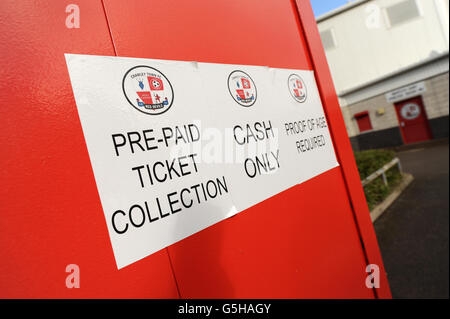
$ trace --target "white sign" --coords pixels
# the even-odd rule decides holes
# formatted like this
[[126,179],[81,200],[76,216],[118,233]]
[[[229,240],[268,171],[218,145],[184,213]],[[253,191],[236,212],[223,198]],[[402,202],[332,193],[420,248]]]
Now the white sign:
[[[199,103],[200,78],[193,72],[189,62],[145,62],[140,59],[75,55],[66,55],[67,62],[75,98],[110,236],[118,268],[123,267],[236,213],[230,195],[229,182],[222,171],[200,161],[202,124],[210,115],[204,112],[203,102]],[[152,86],[154,74],[162,76],[160,86]],[[169,104],[163,104],[167,97]]]
[[[283,143],[287,144],[285,155],[289,160],[290,170],[297,170],[299,178],[298,183],[306,181],[330,169],[339,165],[337,161],[327,122],[314,76],[313,71],[307,71],[283,69],[272,69],[273,75],[273,103],[278,109],[282,107],[284,110],[280,113],[281,119],[280,125],[281,129],[280,137]],[[285,90],[286,84],[286,79],[288,79],[289,93]]]
[[297,184],[299,180],[298,171],[289,169],[287,164],[290,160],[281,148],[280,141],[280,128],[278,118],[277,106],[273,104],[270,74],[269,68],[251,66],[199,63],[199,70],[203,83],[203,90],[208,104],[207,108],[214,110],[215,118],[211,125],[224,133],[224,139],[230,145],[225,149],[224,168],[230,182],[233,200],[238,211],[242,211]]
[[426,91],[425,83],[423,82],[424,81],[420,82],[403,87],[387,93],[385,94],[386,98],[389,103],[393,103],[407,99],[411,97],[414,97],[420,95]]
[[[227,148],[227,156],[234,160],[224,159],[224,166],[231,185],[232,195],[236,209],[242,211],[291,187],[313,177],[338,165],[320,99],[315,82],[313,72],[307,71],[274,69],[254,66],[199,63],[198,69],[203,82],[203,89],[209,109],[213,108],[215,116],[212,125],[224,132],[226,141],[230,141],[231,147]],[[227,90],[223,90],[225,79],[227,79]]]
[[312,71],[272,69],[263,67],[66,54],[66,59],[75,98],[117,265],[121,268],[252,206],[299,183],[303,182],[338,165]]

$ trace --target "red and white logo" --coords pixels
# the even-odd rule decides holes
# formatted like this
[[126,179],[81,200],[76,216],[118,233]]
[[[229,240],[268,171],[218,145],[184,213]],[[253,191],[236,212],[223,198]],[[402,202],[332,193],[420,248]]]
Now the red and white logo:
[[250,76],[246,73],[240,70],[236,70],[231,73],[228,78],[228,88],[231,95],[236,102],[241,105],[247,107],[251,106],[255,103],[257,96],[257,92],[255,84]]
[[148,81],[150,85],[150,89],[153,90],[164,90],[164,88],[163,81],[159,78],[153,76],[149,76],[148,79]]
[[154,68],[146,66],[137,66],[127,71],[123,79],[123,91],[126,98],[131,105],[137,110],[146,114],[155,115],[161,114],[167,111],[172,105],[174,96],[173,89],[169,80],[158,70]]
[[301,77],[299,75],[295,74],[291,74],[288,79],[288,88],[291,95],[297,102],[302,103],[306,101],[307,95],[307,89],[305,83]]
[[403,106],[400,111],[402,117],[407,120],[411,120],[415,119],[419,116],[421,112],[420,107],[416,104],[412,103],[408,103]]

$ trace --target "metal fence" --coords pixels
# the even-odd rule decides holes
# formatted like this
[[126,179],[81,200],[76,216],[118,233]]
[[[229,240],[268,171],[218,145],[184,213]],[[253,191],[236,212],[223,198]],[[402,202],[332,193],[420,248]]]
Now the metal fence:
[[394,158],[392,161],[386,164],[381,168],[376,171],[364,179],[362,182],[363,187],[367,185],[381,175],[383,179],[384,184],[388,187],[388,183],[386,175],[386,171],[387,171],[391,168],[397,165],[400,173],[402,173],[402,170],[400,161],[398,158]]

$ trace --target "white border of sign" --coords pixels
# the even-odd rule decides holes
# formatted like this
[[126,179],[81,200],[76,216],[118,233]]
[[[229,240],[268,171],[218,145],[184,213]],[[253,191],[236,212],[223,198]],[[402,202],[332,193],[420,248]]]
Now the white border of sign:
[[[220,64],[69,54],[65,54],[76,103],[117,265],[119,269],[139,260],[285,190],[338,166],[325,115],[312,71],[280,69],[257,66]],[[294,99],[286,82],[294,74],[300,78],[308,97],[299,101]],[[157,73],[138,72],[128,79],[126,95],[122,88],[124,75],[136,66],[145,66]],[[238,69],[247,78],[230,86],[230,75]],[[243,108],[236,99],[232,90],[242,90],[235,95],[249,101]],[[137,101],[130,101],[129,96]]]

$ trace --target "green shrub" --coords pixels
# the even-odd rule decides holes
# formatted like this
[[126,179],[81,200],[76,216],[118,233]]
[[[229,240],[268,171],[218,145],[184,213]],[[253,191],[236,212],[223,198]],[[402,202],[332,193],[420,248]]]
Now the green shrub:
[[[386,198],[395,186],[400,182],[402,177],[397,167],[398,166],[390,168],[386,173],[386,175],[388,182],[388,186],[385,185],[381,176],[364,187],[365,196],[370,210],[375,206]],[[368,151],[355,152],[355,158],[360,176],[361,180],[363,180],[370,175],[391,161],[395,158],[395,152],[388,150],[366,150]]]

